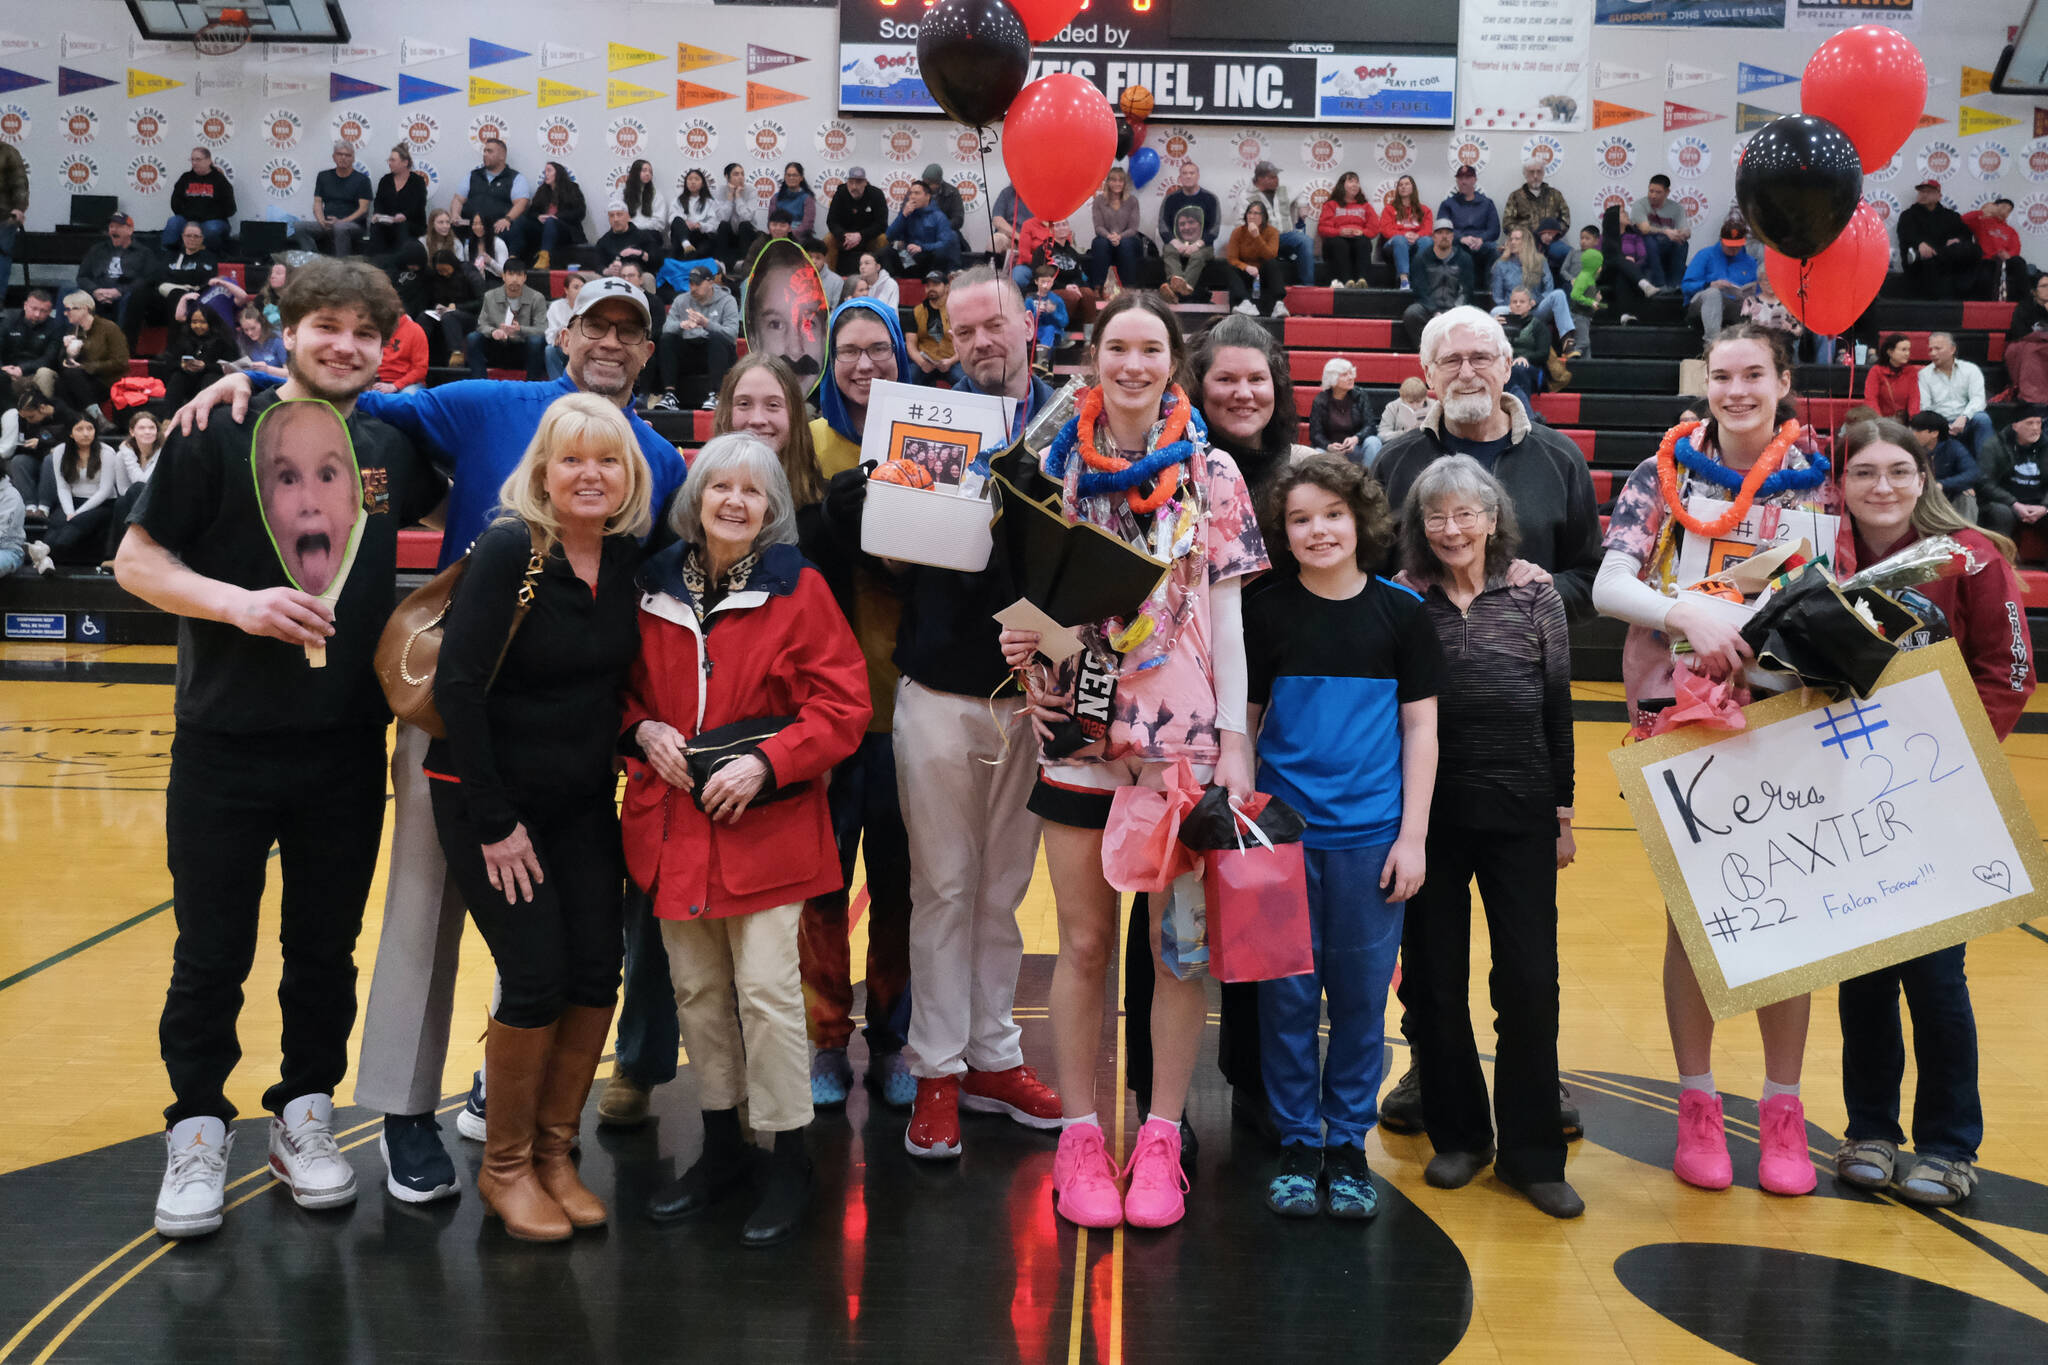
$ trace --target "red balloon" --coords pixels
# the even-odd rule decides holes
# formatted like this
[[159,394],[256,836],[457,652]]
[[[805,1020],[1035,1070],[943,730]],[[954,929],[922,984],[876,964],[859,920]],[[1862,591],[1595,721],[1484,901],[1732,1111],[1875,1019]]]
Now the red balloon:
[[1927,76],[1924,61],[1914,44],[1896,30],[1878,25],[1863,25],[1841,31],[1825,41],[1804,69],[1801,104],[1802,112],[1834,123],[1852,140],[1866,174],[1886,166],[1917,126],[1926,102]]
[[1012,186],[1036,216],[1049,223],[1070,216],[1090,199],[1115,161],[1116,118],[1106,97],[1088,81],[1070,73],[1056,73],[1026,86],[1012,103],[1004,120],[1002,155]]
[[1860,203],[1848,226],[1831,244],[1805,263],[1767,247],[1764,265],[1774,290],[1794,316],[1817,334],[1834,337],[1848,330],[1877,296],[1890,266],[1890,241],[1883,221],[1867,200]]
[[1029,38],[1035,43],[1049,42],[1072,21],[1082,8],[1083,0],[1011,0],[1012,6],[1023,20]]

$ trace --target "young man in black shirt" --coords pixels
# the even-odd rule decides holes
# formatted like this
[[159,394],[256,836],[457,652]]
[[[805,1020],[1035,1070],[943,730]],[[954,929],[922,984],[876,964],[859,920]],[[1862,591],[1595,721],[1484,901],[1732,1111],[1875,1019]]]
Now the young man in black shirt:
[[[401,309],[387,277],[366,262],[317,259],[299,268],[281,301],[289,380],[252,401],[248,415],[169,442],[136,509],[115,563],[118,581],[130,591],[181,619],[166,833],[178,931],[159,1041],[176,1099],[166,1110],[168,1163],[156,1210],[156,1228],[170,1238],[204,1234],[220,1227],[233,1107],[223,1089],[241,1051],[235,1028],[255,950],[270,847],[277,843],[282,880],[282,1074],[262,1098],[270,1111],[269,1164],[304,1208],[334,1208],[355,1199],[355,1179],[331,1132],[332,1092],[346,1072],[348,1039],[356,1014],[354,949],[375,867],[383,821],[386,705],[371,665],[376,643],[394,604],[396,527],[438,492],[397,431],[353,414],[355,398],[370,386]],[[259,418],[280,401],[319,399],[345,422],[293,422],[286,430],[297,465],[333,470],[352,452],[359,474],[361,533],[352,568],[317,597],[293,584],[282,554],[340,556],[342,545],[306,546],[310,531],[277,542],[265,522],[250,464]]]

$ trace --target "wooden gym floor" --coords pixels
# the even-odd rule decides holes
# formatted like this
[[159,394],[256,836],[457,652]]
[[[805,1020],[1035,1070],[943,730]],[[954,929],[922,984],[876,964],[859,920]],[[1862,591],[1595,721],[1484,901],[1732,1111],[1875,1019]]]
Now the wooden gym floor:
[[[2048,1360],[2048,1133],[2048,934],[2027,925],[1975,943],[1970,954],[1987,1122],[1981,1191],[1957,1213],[1925,1213],[1837,1188],[1828,1162],[1842,1118],[1833,992],[1817,998],[1804,1085],[1820,1191],[1795,1202],[1755,1190],[1753,1134],[1762,1059],[1753,1025],[1724,1028],[1715,1056],[1734,1136],[1737,1188],[1713,1195],[1682,1186],[1668,1171],[1676,1104],[1659,987],[1661,902],[1604,758],[1620,737],[1618,684],[1579,687],[1580,856],[1562,883],[1563,1061],[1588,1129],[1568,1167],[1590,1210],[1569,1225],[1542,1217],[1488,1176],[1455,1193],[1425,1186],[1426,1139],[1374,1132],[1368,1153],[1383,1190],[1382,1216],[1366,1228],[1274,1219],[1259,1202],[1269,1154],[1229,1121],[1227,1090],[1205,1061],[1189,1111],[1202,1143],[1187,1223],[1167,1233],[1076,1233],[1050,1209],[1051,1139],[982,1115],[967,1118],[965,1159],[934,1166],[903,1153],[901,1115],[871,1110],[865,1090],[813,1126],[820,1188],[811,1227],[786,1247],[742,1255],[734,1206],[693,1225],[659,1231],[635,1215],[643,1196],[693,1158],[698,1138],[690,1075],[656,1093],[657,1121],[630,1134],[585,1128],[583,1172],[615,1205],[612,1228],[551,1249],[511,1243],[469,1192],[480,1148],[455,1136],[452,1116],[477,1065],[491,976],[475,933],[467,939],[444,1107],[447,1142],[466,1172],[464,1196],[421,1208],[384,1194],[375,1118],[339,1094],[337,1121],[364,1191],[352,1210],[308,1215],[268,1178],[258,1098],[275,1066],[277,955],[260,952],[241,1025],[246,1056],[230,1093],[244,1111],[222,1233],[179,1246],[150,1231],[166,1091],[154,1034],[173,940],[162,833],[171,713],[168,648],[0,645],[0,656],[0,1229],[13,1249],[0,1280],[0,1363],[48,1360],[721,1360],[1201,1361],[1262,1352],[1293,1360],[1912,1362]],[[1019,1008],[1032,1061],[1049,1066],[1044,998],[1055,940],[1051,898],[1042,876],[1021,912],[1028,952]],[[2048,819],[2048,714],[2006,746],[2038,820]],[[384,891],[379,879],[359,951],[366,997]],[[1108,1048],[1099,1095],[1120,1083],[1119,1058]],[[1473,1009],[1486,1047],[1483,956]],[[1390,1018],[1390,1075],[1406,1065]]]

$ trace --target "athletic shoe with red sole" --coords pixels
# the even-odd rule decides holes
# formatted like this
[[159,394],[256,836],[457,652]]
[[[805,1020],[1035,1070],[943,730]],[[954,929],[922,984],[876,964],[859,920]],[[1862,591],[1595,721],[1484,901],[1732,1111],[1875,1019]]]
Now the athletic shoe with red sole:
[[933,1159],[958,1158],[962,1146],[958,1112],[961,1084],[958,1076],[918,1077],[911,1121],[904,1136],[905,1149],[914,1157]]
[[1062,1125],[1061,1101],[1058,1095],[1038,1079],[1032,1067],[1020,1065],[1001,1071],[981,1071],[970,1068],[960,1084],[962,1105],[972,1111],[1002,1114],[1025,1126],[1042,1130],[1059,1129]]

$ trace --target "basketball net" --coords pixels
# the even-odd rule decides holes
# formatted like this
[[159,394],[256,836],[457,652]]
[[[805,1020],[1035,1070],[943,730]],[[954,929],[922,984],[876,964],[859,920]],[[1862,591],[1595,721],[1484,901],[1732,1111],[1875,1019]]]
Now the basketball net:
[[250,40],[251,32],[246,9],[229,8],[222,10],[218,18],[202,26],[194,35],[193,44],[200,55],[213,56],[228,55],[242,48]]

